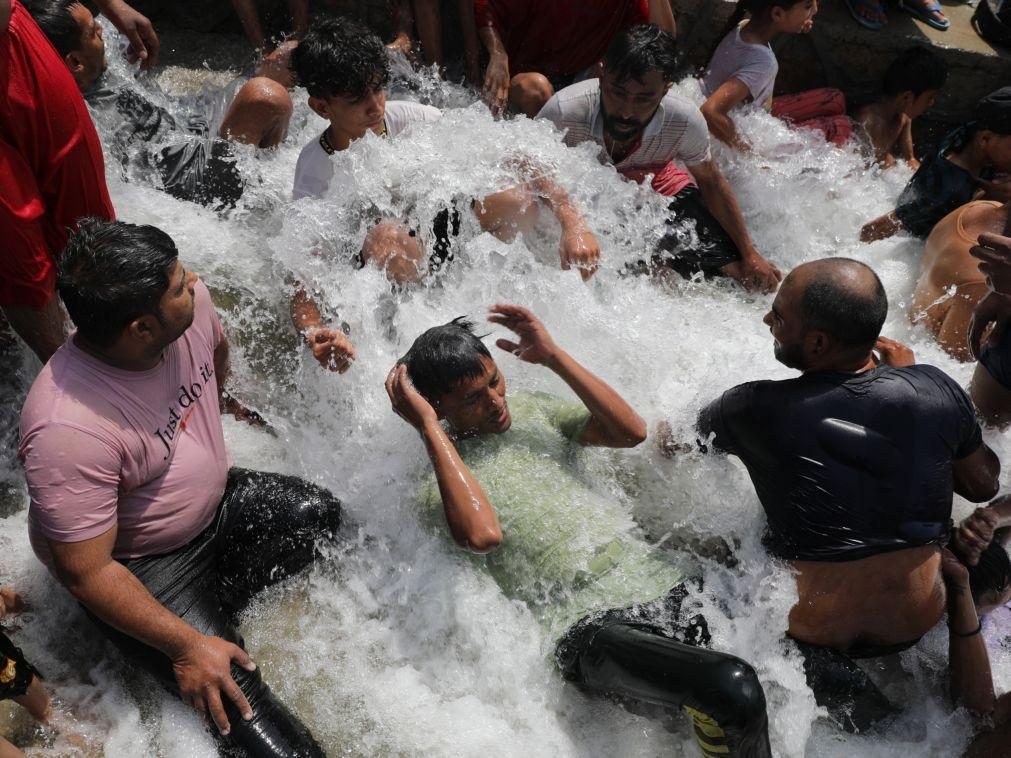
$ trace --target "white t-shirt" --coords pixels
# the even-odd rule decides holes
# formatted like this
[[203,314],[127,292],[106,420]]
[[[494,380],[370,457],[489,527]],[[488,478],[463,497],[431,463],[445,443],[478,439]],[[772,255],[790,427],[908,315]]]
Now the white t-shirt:
[[[318,136],[303,148],[297,161],[294,181],[293,196],[295,200],[305,197],[322,197],[335,181],[343,188],[353,189],[355,184],[354,178],[347,165],[335,165],[331,153],[324,148],[321,140]],[[386,105],[384,117],[386,129],[385,135],[390,138],[397,136],[415,122],[429,122],[437,120],[441,117],[441,111],[433,107],[410,101],[388,101]]]
[[746,85],[751,94],[752,102],[767,110],[771,109],[774,85],[778,70],[778,62],[773,51],[769,45],[749,43],[741,39],[741,27],[739,26],[729,32],[720,43],[712,57],[701,81],[702,91],[708,97],[731,78],[736,78]]
[[[699,110],[693,103],[669,92],[663,97],[655,114],[644,130],[639,145],[615,167],[620,174],[639,182],[645,174],[657,174],[675,160],[689,167],[710,160],[710,139],[706,121]],[[566,145],[572,146],[591,140],[602,146],[601,159],[607,163],[614,163],[603,148],[604,142],[603,132],[604,122],[600,104],[599,78],[572,85],[557,92],[544,106],[537,117],[549,120],[566,132],[563,139]]]

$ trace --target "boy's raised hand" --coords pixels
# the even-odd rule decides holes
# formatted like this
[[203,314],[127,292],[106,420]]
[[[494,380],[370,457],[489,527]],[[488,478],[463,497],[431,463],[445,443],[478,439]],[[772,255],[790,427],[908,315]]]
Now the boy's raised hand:
[[520,339],[519,343],[504,339],[496,340],[497,347],[516,356],[521,360],[535,364],[545,364],[553,360],[559,350],[543,323],[529,310],[519,306],[503,304],[496,304],[489,309],[488,321],[504,326],[514,332]]

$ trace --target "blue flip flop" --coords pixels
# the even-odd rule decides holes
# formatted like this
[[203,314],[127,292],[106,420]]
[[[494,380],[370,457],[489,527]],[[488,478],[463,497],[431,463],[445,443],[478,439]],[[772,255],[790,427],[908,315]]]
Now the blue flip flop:
[[[856,10],[855,6],[871,7],[874,3],[874,0],[845,0],[846,6],[854,20],[860,25],[871,30],[879,30],[885,25],[886,21],[874,21],[860,15]],[[877,8],[884,18],[883,6],[877,2]]]
[[922,8],[907,5],[906,0],[899,0],[899,8],[910,14],[932,27],[941,31],[945,31],[950,28],[950,20],[945,19],[942,23],[929,15],[930,13],[943,10],[940,3],[935,0],[931,0],[925,4]]

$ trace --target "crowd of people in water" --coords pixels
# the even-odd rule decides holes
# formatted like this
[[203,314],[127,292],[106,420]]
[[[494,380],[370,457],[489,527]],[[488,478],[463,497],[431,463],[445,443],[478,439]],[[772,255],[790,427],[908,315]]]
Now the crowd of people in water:
[[[524,602],[556,643],[559,675],[584,690],[684,711],[704,756],[770,756],[769,716],[762,684],[750,663],[713,645],[706,618],[681,608],[698,583],[673,554],[627,528],[623,508],[590,489],[571,464],[574,446],[636,447],[650,438],[671,458],[694,452],[735,456],[745,465],[767,518],[765,548],[794,571],[798,599],[781,629],[802,653],[809,686],[840,730],[864,732],[900,710],[855,661],[898,653],[947,618],[951,701],[984,717],[969,752],[1011,756],[1011,699],[996,694],[980,619],[1011,599],[1011,498],[997,498],[1000,466],[981,429],[1011,422],[1011,86],[993,91],[931,151],[913,145],[913,122],[932,106],[948,75],[943,59],[928,47],[910,47],[888,66],[877,97],[855,104],[831,88],[774,97],[778,66],[771,40],[811,30],[818,0],[740,0],[701,77],[702,108],[671,91],[679,65],[674,14],[668,0],[560,1],[533,11],[530,0],[458,2],[461,32],[442,35],[438,13],[416,17],[425,62],[443,65],[454,50],[496,116],[549,120],[567,146],[593,144],[599,161],[661,195],[671,215],[657,242],[626,275],[728,278],[749,291],[775,294],[766,316],[777,360],[799,374],[788,380],[748,382],[714,395],[687,438],[661,422],[652,431],[628,399],[552,338],[549,326],[523,305],[489,304],[487,320],[513,333],[494,347],[557,375],[576,399],[532,391],[507,396],[504,372],[474,322],[458,316],[419,335],[385,380],[392,410],[421,434],[434,473],[420,503],[459,548],[482,555],[505,596]],[[233,467],[220,414],[264,423],[228,392],[229,342],[205,284],[184,265],[167,232],[117,218],[106,184],[106,164],[136,163],[137,175],[175,197],[228,213],[247,189],[234,157],[237,143],[268,151],[284,141],[297,92],[329,126],[302,149],[292,174],[292,202],[338,196],[357,187],[356,165],[338,156],[367,135],[408,142],[414,129],[443,115],[435,106],[387,98],[391,51],[417,47],[411,25],[393,18],[384,34],[347,15],[298,13],[299,34],[265,53],[253,76],[237,84],[220,119],[194,112],[187,122],[108,74],[102,22],[111,23],[129,39],[128,56],[144,70],[156,65],[159,43],[150,21],[120,0],[96,0],[102,19],[77,0],[0,0],[0,228],[5,234],[0,299],[6,322],[43,363],[21,411],[19,449],[30,500],[27,537],[38,558],[124,656],[209,719],[225,748],[257,756],[324,756],[306,724],[272,692],[245,649],[235,618],[258,592],[310,566],[343,528],[340,496],[295,477]],[[750,107],[766,111],[835,145],[864,143],[870,161],[886,169],[904,161],[914,172],[892,211],[854,231],[866,243],[900,233],[926,239],[911,316],[959,361],[977,361],[970,391],[881,332],[890,306],[880,279],[865,262],[833,256],[783,271],[756,248],[732,186],[711,153],[714,138],[733,151],[754,151],[737,120]],[[383,270],[393,288],[411,287],[452,264],[464,220],[505,242],[534,229],[543,210],[558,222],[560,266],[589,280],[605,262],[587,214],[551,173],[516,149],[514,187],[447,206],[420,230],[401,217],[375,219],[355,257],[332,265]],[[291,289],[291,323],[323,371],[354,371],[355,339],[307,281]],[[44,723],[52,713],[45,683],[19,649],[0,630],[0,699],[13,699]],[[952,522],[953,495],[984,505],[959,524]],[[1,587],[0,618],[25,607],[14,588]],[[101,144],[94,123],[104,112],[121,126]],[[242,17],[251,38],[267,47],[256,17]],[[0,737],[1,758],[22,753]],[[578,500],[583,518],[573,522],[568,506]]]

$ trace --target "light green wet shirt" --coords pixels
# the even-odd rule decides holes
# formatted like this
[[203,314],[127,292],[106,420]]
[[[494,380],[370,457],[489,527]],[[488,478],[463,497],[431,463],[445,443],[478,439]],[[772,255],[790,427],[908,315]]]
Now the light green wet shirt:
[[[456,447],[498,513],[503,533],[502,545],[482,560],[508,597],[524,601],[556,637],[591,611],[625,607],[658,598],[682,581],[684,574],[670,555],[647,544],[622,505],[595,492],[578,472],[575,459],[582,447],[577,442],[591,416],[580,402],[571,402],[543,393],[522,392],[508,399],[513,422],[508,432],[461,440]],[[442,501],[433,476],[423,489],[423,501],[433,514],[442,514]]]

